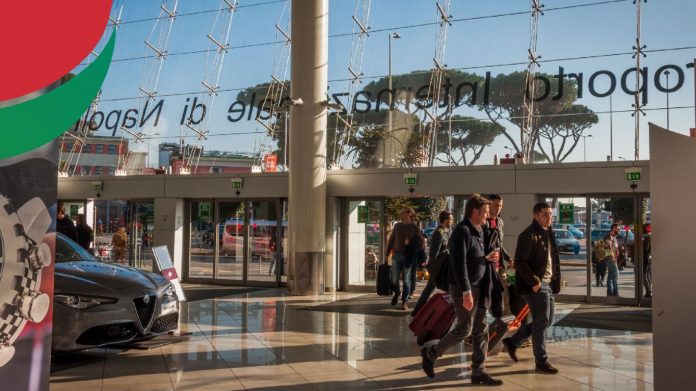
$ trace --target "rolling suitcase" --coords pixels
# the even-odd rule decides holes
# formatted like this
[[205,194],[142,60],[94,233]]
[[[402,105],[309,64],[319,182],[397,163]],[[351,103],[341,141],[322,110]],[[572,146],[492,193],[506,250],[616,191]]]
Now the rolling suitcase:
[[450,329],[455,319],[455,315],[451,298],[446,293],[435,293],[418,312],[409,326],[417,338],[418,345],[421,345],[429,340],[442,338]]
[[508,323],[496,318],[489,326],[489,332],[488,355],[490,356],[498,354],[503,349],[504,345],[502,342],[505,338],[512,336],[519,328],[529,312],[529,306],[525,305],[512,322]]
[[391,266],[387,264],[381,264],[378,269],[377,284],[377,294],[381,296],[389,296],[393,294],[393,291],[391,283]]

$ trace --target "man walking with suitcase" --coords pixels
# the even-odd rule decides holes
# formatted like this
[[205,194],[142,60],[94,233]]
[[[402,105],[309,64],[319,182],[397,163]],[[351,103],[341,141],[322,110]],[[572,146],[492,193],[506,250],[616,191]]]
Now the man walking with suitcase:
[[483,224],[488,216],[490,201],[478,194],[474,194],[467,200],[464,220],[456,226],[450,237],[450,262],[449,291],[456,317],[456,326],[435,345],[421,348],[422,367],[427,376],[434,378],[434,363],[437,358],[460,343],[473,331],[472,384],[495,385],[503,385],[502,380],[492,378],[485,371],[485,363],[488,339],[485,316],[486,311],[490,306],[492,283],[492,274],[499,259],[499,251],[494,251],[487,255],[484,250]]
[[519,235],[515,255],[516,285],[517,291],[525,297],[530,309],[532,320],[523,326],[510,338],[503,340],[509,354],[513,361],[517,362],[516,349],[531,335],[537,372],[555,374],[559,371],[549,363],[545,345],[545,334],[546,330],[553,320],[554,312],[554,295],[560,292],[561,279],[560,270],[560,261],[553,232],[551,228],[552,216],[552,208],[547,202],[536,203],[533,208],[534,222]]

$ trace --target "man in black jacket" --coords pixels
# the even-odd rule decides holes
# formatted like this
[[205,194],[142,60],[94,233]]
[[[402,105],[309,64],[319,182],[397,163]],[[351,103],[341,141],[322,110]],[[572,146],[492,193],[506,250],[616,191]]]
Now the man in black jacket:
[[464,220],[456,226],[450,237],[450,259],[449,292],[457,319],[455,327],[435,345],[422,348],[421,353],[423,370],[429,377],[434,378],[434,363],[437,358],[463,341],[471,333],[473,338],[472,373],[471,384],[502,385],[503,381],[490,377],[485,371],[485,363],[488,341],[485,316],[486,310],[490,307],[493,270],[499,259],[499,252],[492,252],[486,256],[482,226],[488,216],[490,201],[478,194],[474,194],[467,200]]
[[[428,262],[433,262],[441,253],[450,251],[448,249],[449,231],[451,227],[452,219],[452,214],[447,211],[442,211],[439,215],[439,225],[433,233],[431,237]],[[436,286],[435,280],[437,276],[431,275],[425,287],[421,293],[417,302],[410,316],[415,316],[419,309],[423,307],[434,290]]]
[[545,334],[546,330],[553,320],[554,312],[554,299],[553,294],[559,293],[561,284],[560,261],[555,241],[555,237],[551,228],[552,216],[552,208],[547,202],[536,203],[533,209],[534,217],[533,223],[519,235],[515,254],[516,286],[517,292],[523,294],[530,308],[532,321],[525,324],[511,337],[503,340],[509,354],[513,361],[517,362],[516,348],[531,335],[537,372],[554,374],[559,371],[549,363],[545,345]]

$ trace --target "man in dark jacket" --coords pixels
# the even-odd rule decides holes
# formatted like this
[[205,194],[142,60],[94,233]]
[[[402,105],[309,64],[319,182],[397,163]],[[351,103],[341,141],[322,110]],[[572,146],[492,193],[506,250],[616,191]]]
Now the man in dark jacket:
[[504,298],[509,297],[509,312],[513,314],[517,314],[525,304],[519,305],[518,295],[506,292],[507,288],[507,281],[503,280],[507,277],[506,271],[506,266],[503,261],[512,267],[512,258],[503,246],[504,231],[504,222],[500,216],[503,206],[503,198],[498,194],[491,194],[487,197],[491,202],[489,216],[484,227],[484,235],[487,251],[488,252],[495,249],[499,249],[501,258],[498,264],[493,267],[493,278],[494,288],[492,292],[491,314],[496,318],[501,318],[504,313]]
[[[429,250],[429,256],[428,261],[432,262],[442,253],[448,251],[449,229],[450,231],[452,220],[452,214],[447,211],[442,211],[439,215],[439,226],[434,231],[431,238]],[[431,275],[416,304],[410,316],[415,316],[419,309],[426,303],[436,286],[435,281],[436,276]]]
[[533,209],[534,217],[533,223],[519,235],[515,255],[516,285],[517,292],[524,296],[530,308],[532,321],[525,324],[511,337],[503,340],[509,354],[513,361],[517,362],[516,348],[531,335],[537,372],[554,374],[559,371],[549,363],[545,345],[545,334],[546,330],[553,320],[554,312],[554,299],[553,294],[559,293],[561,284],[560,261],[553,232],[551,228],[552,216],[552,208],[547,202],[536,203]]
[[464,220],[456,226],[450,237],[450,262],[449,291],[457,320],[454,328],[435,345],[426,347],[421,350],[422,368],[429,377],[434,377],[434,363],[437,358],[460,343],[469,335],[473,335],[472,375],[471,380],[472,384],[494,385],[502,385],[503,381],[490,377],[485,371],[485,362],[488,342],[487,327],[485,317],[486,311],[490,306],[493,266],[499,261],[499,252],[485,253],[483,226],[487,218],[490,201],[478,194],[474,194],[467,200]]
[[57,210],[56,231],[64,235],[73,241],[77,241],[77,232],[74,223],[66,213],[65,207],[61,205]]
[[77,241],[80,246],[89,251],[93,240],[93,231],[91,227],[87,224],[86,219],[84,214],[78,214],[77,219],[76,231],[77,237]]

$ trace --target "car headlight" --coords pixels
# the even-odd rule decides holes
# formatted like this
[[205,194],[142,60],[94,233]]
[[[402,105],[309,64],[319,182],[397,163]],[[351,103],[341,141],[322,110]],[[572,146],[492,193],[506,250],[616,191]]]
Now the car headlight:
[[83,309],[93,307],[98,305],[114,303],[118,300],[114,298],[95,297],[78,295],[73,295],[55,294],[54,297],[54,301],[69,307],[79,309]]
[[165,296],[173,298],[173,299],[177,299],[176,291],[174,286],[172,284],[168,284],[170,285],[163,291],[163,296]]

